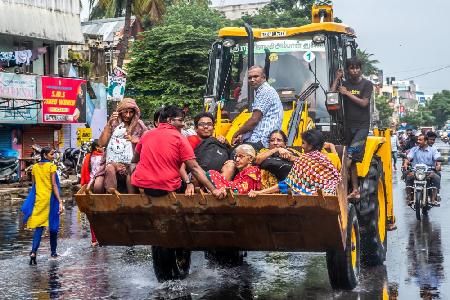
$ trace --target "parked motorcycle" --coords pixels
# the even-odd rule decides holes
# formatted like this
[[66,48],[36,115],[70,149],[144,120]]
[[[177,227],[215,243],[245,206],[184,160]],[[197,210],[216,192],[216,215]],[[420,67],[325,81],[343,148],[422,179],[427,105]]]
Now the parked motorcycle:
[[[421,215],[428,215],[428,211],[434,206],[431,205],[432,189],[438,189],[430,184],[430,174],[437,171],[434,168],[430,167],[425,164],[416,164],[414,168],[410,169],[414,174],[414,183],[412,187],[413,189],[413,205],[410,207],[416,212],[416,216],[417,220],[421,220]],[[441,157],[436,160],[439,162],[441,162],[445,160]],[[439,196],[439,189],[437,193]]]
[[78,158],[80,154],[80,149],[74,148],[67,148],[64,152],[62,160],[66,168],[68,173],[76,175],[77,174],[77,170],[76,170],[78,162]]
[[75,169],[77,176],[78,179],[81,179],[81,170],[84,158],[86,155],[90,150],[92,144],[92,140],[88,142],[83,142],[81,145],[80,150],[77,161]]
[[0,181],[9,183],[12,182],[16,181],[18,178],[18,169],[19,165],[18,154],[16,151],[10,151],[6,149],[2,150],[4,149],[0,150]]
[[[63,163],[63,156],[60,151],[56,150],[54,150],[55,153],[53,162],[57,167],[57,173],[60,178],[68,179],[69,177],[68,173],[67,172],[67,168]],[[31,177],[31,173],[33,165],[41,160],[41,152],[43,147],[36,143],[35,142],[32,146],[31,144],[32,152],[31,157],[34,159],[33,163],[27,167],[26,167],[24,171],[27,176],[27,177]],[[32,139],[33,143],[35,141],[33,137]]]

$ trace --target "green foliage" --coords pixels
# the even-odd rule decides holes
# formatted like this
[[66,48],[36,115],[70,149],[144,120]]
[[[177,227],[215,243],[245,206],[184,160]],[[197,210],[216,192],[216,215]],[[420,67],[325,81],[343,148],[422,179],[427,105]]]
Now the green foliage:
[[435,118],[435,122],[433,124],[440,127],[445,125],[446,121],[450,119],[450,90],[443,90],[442,92],[434,94],[432,100],[428,103],[428,107],[432,114]]
[[389,128],[392,120],[393,108],[390,107],[388,98],[384,96],[378,96],[376,97],[375,98],[375,105],[379,115],[379,122],[378,126],[381,128]]
[[[271,2],[259,10],[258,14],[254,15],[244,15],[241,19],[236,21],[237,26],[242,26],[244,22],[248,23],[254,27],[266,28],[279,27],[293,27],[305,25],[311,22],[312,5],[318,1],[312,0],[272,0]],[[321,2],[324,4],[331,4],[332,1],[326,0]],[[337,18],[335,18],[335,22],[342,22]]]
[[402,122],[407,123],[416,127],[427,126],[434,126],[436,122],[435,118],[432,114],[428,107],[419,106],[418,111],[409,111],[404,117],[400,118],[401,123]]
[[372,59],[372,58],[374,54],[371,54],[364,50],[357,49],[357,57],[361,60],[362,64],[362,72],[364,76],[377,75],[379,70],[375,65],[379,63],[379,61],[375,59]]
[[193,111],[199,110],[202,104],[202,99],[208,71],[208,56],[209,50],[216,37],[218,28],[226,24],[226,20],[218,13],[204,5],[195,5],[182,3],[169,8],[164,23],[143,33],[140,39],[134,43],[131,54],[132,60],[126,67],[128,72],[127,80],[127,93],[131,93],[136,99],[143,113],[144,118],[150,118],[152,113],[162,105],[175,104],[182,106],[188,103]]

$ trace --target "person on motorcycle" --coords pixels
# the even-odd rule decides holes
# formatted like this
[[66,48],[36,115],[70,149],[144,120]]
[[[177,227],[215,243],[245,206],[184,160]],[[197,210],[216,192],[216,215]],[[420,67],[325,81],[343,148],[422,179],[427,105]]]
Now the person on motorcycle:
[[403,152],[407,152],[411,149],[416,146],[417,140],[417,138],[411,128],[408,128],[406,131],[407,137],[405,141],[404,145],[402,149]]
[[428,146],[433,147],[435,143],[437,136],[437,134],[436,133],[432,131],[428,131],[426,135],[427,135],[428,141]]
[[413,147],[409,152],[406,159],[404,161],[402,170],[406,179],[406,190],[408,205],[413,205],[413,196],[414,174],[408,167],[411,164],[414,169],[416,164],[425,164],[429,167],[434,169],[430,174],[428,178],[429,182],[431,186],[436,187],[436,189],[432,189],[431,204],[435,206],[439,205],[437,201],[437,192],[440,187],[440,176],[436,173],[441,171],[441,164],[436,160],[441,156],[439,152],[436,148],[430,147],[427,143],[428,139],[427,135],[421,134],[418,137],[418,146]]

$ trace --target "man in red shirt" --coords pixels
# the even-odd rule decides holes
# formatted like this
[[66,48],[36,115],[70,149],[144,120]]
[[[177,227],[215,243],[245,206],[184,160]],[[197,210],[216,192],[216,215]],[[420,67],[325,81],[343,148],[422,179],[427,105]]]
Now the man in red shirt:
[[226,194],[225,190],[216,189],[212,183],[207,178],[195,159],[195,155],[192,148],[187,140],[180,132],[184,125],[184,114],[182,110],[175,106],[167,106],[161,113],[159,121],[160,122],[157,128],[144,134],[136,147],[133,162],[137,162],[136,168],[132,176],[132,184],[137,187],[142,188],[147,195],[156,197],[165,195],[170,191],[183,192],[187,184],[192,184],[189,180],[182,182],[180,174],[180,167],[184,162],[193,175],[201,184],[209,189],[216,198],[224,198]]

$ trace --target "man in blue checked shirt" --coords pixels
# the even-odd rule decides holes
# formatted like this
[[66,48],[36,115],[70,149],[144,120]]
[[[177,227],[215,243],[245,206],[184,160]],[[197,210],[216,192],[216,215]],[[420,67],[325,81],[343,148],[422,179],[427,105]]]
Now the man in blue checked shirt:
[[252,106],[252,116],[234,134],[232,140],[232,144],[235,145],[242,142],[251,144],[257,151],[264,147],[268,149],[269,143],[269,135],[272,131],[281,129],[283,116],[283,107],[279,96],[277,92],[266,80],[266,76],[263,67],[259,66],[252,66],[248,71],[248,78],[250,85],[255,92],[255,100]]
[[412,164],[413,168],[417,164],[425,164],[429,167],[434,168],[434,171],[430,175],[430,181],[432,185],[437,188],[437,189],[432,189],[432,195],[431,204],[437,206],[439,205],[437,201],[437,190],[440,189],[440,184],[441,178],[436,172],[441,172],[441,163],[436,160],[441,156],[439,152],[436,148],[432,147],[427,144],[428,139],[427,135],[422,134],[418,136],[418,146],[413,147],[409,152],[406,159],[404,161],[403,167],[404,175],[406,178],[406,189],[407,199],[410,205],[412,204],[413,194],[412,196],[413,191],[412,187],[414,183],[414,173],[408,170],[408,165]]

